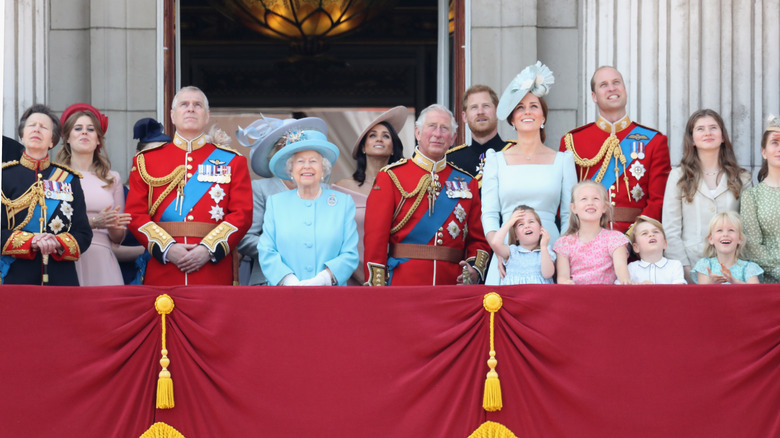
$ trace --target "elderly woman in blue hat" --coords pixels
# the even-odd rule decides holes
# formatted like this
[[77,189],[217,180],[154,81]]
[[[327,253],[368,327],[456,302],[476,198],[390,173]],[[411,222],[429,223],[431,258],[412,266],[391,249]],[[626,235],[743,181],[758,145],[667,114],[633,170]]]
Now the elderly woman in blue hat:
[[[273,175],[270,169],[270,160],[286,143],[287,135],[296,132],[306,130],[315,130],[327,135],[327,125],[322,119],[314,117],[280,119],[266,117],[262,116],[245,128],[239,126],[236,132],[236,138],[240,144],[251,149],[250,154],[250,161],[253,171],[263,178],[252,181],[253,203],[253,221],[250,228],[237,247],[238,252],[249,259],[250,268],[248,281],[244,280],[241,284],[256,285],[267,285],[267,280],[263,273],[259,263],[258,249],[258,242],[263,229],[263,223],[267,199],[274,194],[294,189],[296,186],[294,180],[285,180]],[[327,184],[321,183],[322,188],[328,188]]]
[[[573,156],[570,152],[558,152],[544,145],[546,136],[544,128],[547,122],[548,108],[544,99],[554,81],[553,72],[539,61],[533,65],[528,66],[512,80],[502,95],[497,108],[497,117],[506,121],[516,130],[517,140],[510,140],[502,152],[488,150],[483,171],[482,200],[482,221],[487,240],[491,242],[493,236],[503,223],[508,220],[517,205],[524,204],[531,207],[539,214],[544,231],[550,235],[550,248],[562,231],[566,230],[569,220],[569,207],[572,186],[577,182]],[[486,284],[499,285],[503,277],[499,273],[499,262],[494,253],[486,279]],[[556,225],[556,214],[560,207],[561,231]]]
[[329,178],[332,165],[338,157],[338,147],[327,141],[325,133],[315,130],[302,130],[286,134],[285,144],[271,159],[269,165],[273,174],[282,179],[295,181],[296,189],[272,195],[267,199],[263,223],[263,230],[258,243],[258,255],[261,267],[270,285],[313,285],[318,286],[345,285],[358,264],[357,242],[358,238],[355,220],[355,204],[350,196],[322,187],[321,183]]

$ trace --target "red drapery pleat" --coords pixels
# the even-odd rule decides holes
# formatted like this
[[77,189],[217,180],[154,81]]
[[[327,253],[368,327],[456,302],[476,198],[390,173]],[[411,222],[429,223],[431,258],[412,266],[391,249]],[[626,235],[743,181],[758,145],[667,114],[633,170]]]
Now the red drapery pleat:
[[[173,426],[188,438],[237,436],[346,437],[466,437],[486,420],[502,423],[520,437],[780,437],[780,292],[772,285],[742,286],[582,286],[323,288],[220,288],[198,287],[160,288],[137,287],[85,288],[0,287],[0,379],[0,437],[138,437],[157,420]],[[482,308],[482,297],[492,290],[502,295],[504,307],[496,314],[495,340],[504,409],[488,414],[481,407],[489,345],[489,313]],[[168,292],[176,306],[168,321],[167,340],[177,406],[169,410],[154,410],[161,343],[160,318],[153,306],[156,296]]]

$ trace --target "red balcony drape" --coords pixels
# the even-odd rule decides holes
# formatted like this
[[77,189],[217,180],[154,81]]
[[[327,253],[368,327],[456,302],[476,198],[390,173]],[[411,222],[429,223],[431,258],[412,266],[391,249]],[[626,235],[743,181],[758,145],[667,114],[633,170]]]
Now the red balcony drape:
[[[485,420],[500,422],[520,437],[779,437],[780,431],[780,291],[775,285],[725,286],[580,286],[324,288],[111,287],[89,288],[0,287],[0,437],[138,437],[157,420],[170,424],[187,437],[289,436],[294,437],[467,437]],[[504,407],[500,412],[486,413],[481,407],[489,345],[489,314],[482,307],[483,295],[494,290],[503,297],[503,308],[496,314],[495,340]],[[160,293],[170,294],[177,306],[168,319],[167,339],[176,405],[172,410],[156,410],[154,406],[161,342],[160,317],[152,305]]]

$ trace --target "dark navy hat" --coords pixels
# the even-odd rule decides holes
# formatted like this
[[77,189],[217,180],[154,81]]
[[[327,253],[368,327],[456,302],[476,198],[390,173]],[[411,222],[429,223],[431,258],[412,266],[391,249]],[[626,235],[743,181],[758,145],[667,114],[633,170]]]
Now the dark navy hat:
[[163,133],[163,125],[154,119],[152,118],[142,118],[135,123],[133,130],[133,138],[138,139],[140,143],[163,142],[171,142],[172,138]]

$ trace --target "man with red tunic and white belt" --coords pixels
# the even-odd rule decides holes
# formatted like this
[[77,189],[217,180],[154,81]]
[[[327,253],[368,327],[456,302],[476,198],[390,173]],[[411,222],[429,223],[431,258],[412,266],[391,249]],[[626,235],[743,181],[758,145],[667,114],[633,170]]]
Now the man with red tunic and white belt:
[[598,105],[599,115],[597,121],[578,128],[566,134],[561,141],[560,151],[571,150],[574,154],[579,180],[591,179],[602,184],[608,191],[614,210],[612,226],[616,230],[626,233],[638,215],[644,215],[660,221],[666,182],[670,169],[670,162],[667,137],[655,130],[638,124],[630,120],[626,111],[627,94],[622,75],[612,66],[602,66],[596,70],[591,80],[592,100]]
[[232,251],[247,231],[252,222],[252,194],[246,158],[230,148],[208,142],[204,131],[209,119],[208,101],[204,93],[196,87],[184,87],[174,97],[170,116],[177,130],[173,142],[139,152],[134,159],[130,177],[130,187],[125,210],[132,215],[130,229],[141,244],[147,248],[152,257],[148,262],[143,283],[149,285],[235,284]]
[[446,162],[446,152],[454,142],[457,126],[452,114],[446,107],[434,104],[422,111],[415,125],[415,136],[419,144],[412,158],[400,160],[383,168],[378,175],[367,201],[365,224],[364,255],[366,284],[374,286],[390,285],[443,285],[461,283],[476,283],[484,277],[489,251],[481,223],[481,206],[477,179]]

